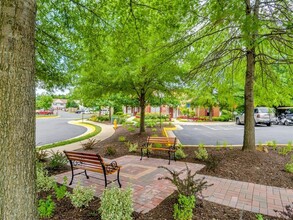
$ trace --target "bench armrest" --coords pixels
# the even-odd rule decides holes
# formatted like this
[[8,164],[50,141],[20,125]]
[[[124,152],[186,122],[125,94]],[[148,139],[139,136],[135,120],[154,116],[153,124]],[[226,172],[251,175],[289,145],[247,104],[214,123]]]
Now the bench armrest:
[[112,161],[111,163],[106,163],[104,164],[107,172],[111,172],[110,173],[119,169],[120,169],[120,165],[119,167],[116,161]]
[[142,144],[141,148],[146,148],[148,145],[148,143],[146,142]]
[[174,147],[173,145],[168,148],[171,150],[177,150],[178,149],[176,145]]

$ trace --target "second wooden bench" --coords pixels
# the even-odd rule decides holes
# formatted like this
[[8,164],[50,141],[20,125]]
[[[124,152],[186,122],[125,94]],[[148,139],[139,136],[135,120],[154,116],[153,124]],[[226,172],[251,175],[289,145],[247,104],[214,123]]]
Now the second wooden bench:
[[[139,160],[142,160],[143,154],[146,149],[147,158],[148,156],[149,158],[149,152],[150,150],[159,151],[164,151],[168,152],[169,160],[169,165],[170,163],[171,157],[171,153],[175,154],[174,155],[174,160],[176,161],[175,153],[176,151],[176,137],[156,137],[148,136],[147,141],[141,149],[141,159]],[[159,147],[156,147],[156,145],[159,145]]]

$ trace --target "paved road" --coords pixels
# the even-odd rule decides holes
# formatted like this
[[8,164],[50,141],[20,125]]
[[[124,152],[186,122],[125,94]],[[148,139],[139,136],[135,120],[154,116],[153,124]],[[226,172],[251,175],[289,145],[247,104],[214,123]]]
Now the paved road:
[[[68,121],[71,121],[75,119],[81,119],[82,114],[68,113],[63,111],[59,111],[58,114],[61,117],[55,118],[51,118],[37,119],[36,122],[36,145],[38,146],[42,145],[56,142],[72,138],[80,135],[87,131],[88,130],[84,127],[78,126],[76,125],[68,124]],[[87,115],[83,115],[83,117],[88,117]]]
[[[173,133],[179,138],[180,142],[184,145],[198,145],[199,143],[203,143],[207,145],[216,145],[218,141],[220,143],[227,142],[228,144],[239,145],[243,144],[244,126],[242,125],[229,124],[231,125],[224,124],[226,125],[180,125],[184,130],[177,130]],[[286,144],[290,141],[293,141],[293,126],[274,125],[270,127],[264,126],[255,126],[256,138],[256,143],[262,142],[263,143],[274,140],[279,144]]]

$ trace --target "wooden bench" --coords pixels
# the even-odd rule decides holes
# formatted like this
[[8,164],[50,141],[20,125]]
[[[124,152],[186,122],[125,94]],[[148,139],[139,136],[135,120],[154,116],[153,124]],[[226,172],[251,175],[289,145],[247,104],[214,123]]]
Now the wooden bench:
[[[71,166],[72,176],[71,181],[69,185],[71,185],[73,181],[74,176],[84,173],[85,173],[86,178],[89,179],[89,176],[87,175],[87,171],[97,172],[99,173],[103,173],[104,177],[105,186],[106,188],[109,183],[115,182],[113,181],[118,181],[119,186],[121,189],[121,185],[119,177],[120,170],[121,166],[118,166],[116,161],[112,161],[111,163],[105,163],[102,158],[99,154],[81,152],[73,151],[64,151],[64,152],[67,157],[69,161]],[[111,174],[115,174],[113,173],[117,172],[117,177],[115,180],[111,181],[107,181],[107,175]],[[85,170],[82,172],[74,174],[74,168]]]
[[[145,143],[143,147],[141,147],[141,159],[140,159],[141,161],[143,156],[143,152],[146,148],[147,154],[148,159],[149,157],[149,150],[167,151],[168,152],[169,160],[169,165],[170,163],[171,157],[171,153],[174,153],[174,160],[176,161],[175,153],[176,151],[176,137],[154,137],[148,136],[146,144]],[[163,145],[159,147],[155,147],[156,143],[157,144]]]

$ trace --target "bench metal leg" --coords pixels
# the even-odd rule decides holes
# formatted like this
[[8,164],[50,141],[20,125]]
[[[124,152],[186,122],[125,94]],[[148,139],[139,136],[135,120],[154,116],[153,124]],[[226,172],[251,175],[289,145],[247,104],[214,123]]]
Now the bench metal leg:
[[88,171],[84,170],[85,175],[87,179],[89,179],[89,175],[88,177],[87,172]]
[[170,165],[171,156],[171,152],[169,151],[168,150],[169,160],[168,166],[169,165]]
[[174,152],[174,160],[176,163],[176,154],[175,153],[177,152]]
[[107,178],[105,172],[104,171],[104,176],[105,186],[106,189],[108,183],[107,181]]
[[70,186],[72,184],[74,176],[74,173],[72,161],[70,159],[69,163],[70,161],[71,169],[71,173],[72,175],[71,180],[69,184]]
[[120,169],[118,169],[117,174],[117,179],[120,189],[122,185],[121,186],[120,179]]
[[141,156],[140,160],[142,160],[143,154],[143,148],[141,148]]

